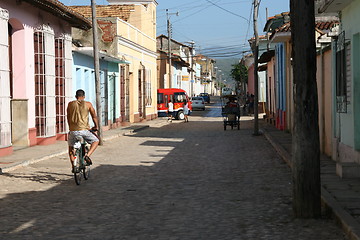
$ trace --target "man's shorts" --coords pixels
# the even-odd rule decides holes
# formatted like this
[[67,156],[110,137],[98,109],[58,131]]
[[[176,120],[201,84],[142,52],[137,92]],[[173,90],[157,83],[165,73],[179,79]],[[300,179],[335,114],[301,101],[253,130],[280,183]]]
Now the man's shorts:
[[93,133],[88,130],[83,130],[79,131],[69,131],[68,138],[68,145],[70,146],[74,146],[77,140],[76,138],[79,136],[83,137],[83,138],[87,143],[91,144],[95,142],[98,142],[99,140]]

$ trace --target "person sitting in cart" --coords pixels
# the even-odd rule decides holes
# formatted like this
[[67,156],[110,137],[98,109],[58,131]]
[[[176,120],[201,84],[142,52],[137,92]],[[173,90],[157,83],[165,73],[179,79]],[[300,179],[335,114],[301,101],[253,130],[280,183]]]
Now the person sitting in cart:
[[240,111],[239,112],[239,107],[238,103],[235,100],[235,98],[230,98],[225,107],[225,112],[234,114],[238,115]]
[[226,106],[231,108],[234,107],[238,107],[238,105],[236,101],[235,103],[235,98],[230,98],[229,101],[228,101]]

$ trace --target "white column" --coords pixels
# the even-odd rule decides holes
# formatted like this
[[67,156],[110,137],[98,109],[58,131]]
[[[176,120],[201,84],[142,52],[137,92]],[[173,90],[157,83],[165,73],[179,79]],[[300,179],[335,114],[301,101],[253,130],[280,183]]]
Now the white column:
[[0,8],[0,32],[3,34],[0,34],[0,56],[2,56],[0,63],[0,148],[11,146],[11,116],[10,99],[11,101],[10,92],[10,85],[9,62],[9,55],[8,30],[8,26],[9,14],[7,10]]
[[[72,39],[70,34],[64,34],[63,36],[64,40],[64,44],[65,52],[64,50],[65,58],[65,107],[66,108],[69,102],[74,98],[75,94],[73,91],[73,87],[72,68]],[[65,124],[66,130],[67,132],[68,130],[68,124]]]

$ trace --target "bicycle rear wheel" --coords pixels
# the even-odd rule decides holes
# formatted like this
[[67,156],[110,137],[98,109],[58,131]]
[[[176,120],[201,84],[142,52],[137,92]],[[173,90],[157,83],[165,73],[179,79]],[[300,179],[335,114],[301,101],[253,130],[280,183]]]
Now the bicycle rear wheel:
[[75,153],[74,166],[73,173],[74,171],[74,178],[77,185],[80,185],[82,176],[81,166],[80,161],[81,161],[80,157],[81,159],[80,149],[77,149]]

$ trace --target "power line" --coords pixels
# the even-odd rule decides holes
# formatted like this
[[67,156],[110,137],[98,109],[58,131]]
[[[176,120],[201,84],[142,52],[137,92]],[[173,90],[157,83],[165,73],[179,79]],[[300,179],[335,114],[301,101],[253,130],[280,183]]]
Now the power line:
[[180,20],[187,19],[189,17],[194,15],[210,7],[212,5],[207,5],[209,6],[206,6],[199,10],[193,13],[186,16],[175,21],[174,20],[174,24],[176,22],[182,21]]
[[220,6],[215,3],[210,1],[211,0],[205,0],[208,2],[221,9],[231,14],[239,17],[245,20],[249,23],[249,20],[242,16],[228,10]]

